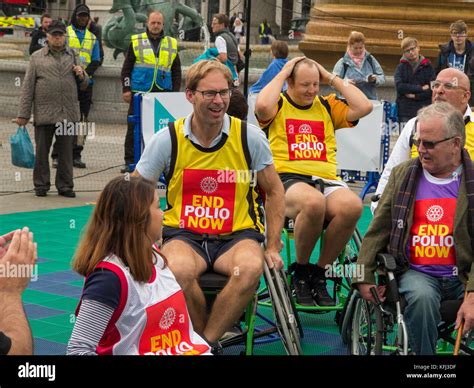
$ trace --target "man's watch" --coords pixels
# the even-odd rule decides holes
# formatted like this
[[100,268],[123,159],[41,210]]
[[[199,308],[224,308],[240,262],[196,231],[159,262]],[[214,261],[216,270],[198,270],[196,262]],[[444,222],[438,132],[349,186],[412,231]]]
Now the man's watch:
[[331,87],[333,87],[333,83],[335,79],[337,76],[337,74],[333,73],[331,77],[329,78],[328,85]]

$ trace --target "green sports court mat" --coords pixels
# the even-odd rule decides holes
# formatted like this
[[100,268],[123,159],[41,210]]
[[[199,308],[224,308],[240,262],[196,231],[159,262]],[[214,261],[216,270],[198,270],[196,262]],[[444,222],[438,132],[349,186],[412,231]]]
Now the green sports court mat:
[[[81,233],[91,214],[93,206],[78,207],[0,215],[0,236],[14,229],[28,226],[33,233],[38,244],[38,275],[36,280],[32,280],[23,296],[26,313],[32,329],[34,340],[34,352],[38,355],[64,355],[74,324],[74,313],[82,291],[83,278],[71,270],[71,261]],[[299,313],[304,328],[303,349],[304,353],[314,355],[347,354],[346,346],[342,343],[334,319],[334,313],[318,314]],[[269,342],[255,346],[255,355],[286,354],[280,341]],[[371,219],[370,209],[366,206],[359,224],[360,231],[364,234]],[[263,316],[270,318],[272,314],[270,308],[258,307]],[[225,353],[239,354],[239,346],[228,348]],[[263,328],[268,327],[260,318],[256,324]],[[162,209],[164,204],[162,199]]]

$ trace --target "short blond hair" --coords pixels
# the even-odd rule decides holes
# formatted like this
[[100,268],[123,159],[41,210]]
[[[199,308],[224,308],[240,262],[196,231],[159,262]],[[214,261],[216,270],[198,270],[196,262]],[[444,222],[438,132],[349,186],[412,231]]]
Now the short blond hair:
[[198,84],[202,79],[206,77],[209,72],[214,71],[218,71],[222,73],[226,79],[230,89],[233,84],[233,80],[231,72],[228,67],[224,65],[220,62],[215,60],[204,60],[196,63],[191,66],[188,70],[186,76],[186,88],[192,91],[196,90]]
[[418,42],[416,38],[409,37],[405,37],[401,42],[401,49],[404,50],[406,49],[413,44],[415,44],[418,48]]

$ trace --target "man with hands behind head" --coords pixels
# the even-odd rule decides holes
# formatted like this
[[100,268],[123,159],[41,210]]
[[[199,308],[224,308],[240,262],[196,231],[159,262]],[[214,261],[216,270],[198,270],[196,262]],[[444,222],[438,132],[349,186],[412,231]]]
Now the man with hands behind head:
[[[332,264],[349,239],[362,212],[362,202],[336,175],[337,163],[335,129],[356,126],[358,119],[372,112],[372,104],[358,88],[348,83],[344,83],[337,75],[330,73],[315,61],[304,57],[298,57],[289,61],[277,76],[260,92],[256,102],[255,112],[261,126],[267,134],[274,159],[275,166],[285,189],[286,216],[295,221],[294,230],[297,261],[293,281],[298,303],[304,305],[334,306],[336,301],[327,293],[326,284],[325,266]],[[325,235],[325,242],[317,266],[309,265],[310,256],[322,231],[324,222],[328,223]],[[318,95],[320,83],[326,83],[333,87],[344,97],[345,101],[337,99],[335,94],[323,97]],[[282,87],[287,80],[289,88],[281,94]]]

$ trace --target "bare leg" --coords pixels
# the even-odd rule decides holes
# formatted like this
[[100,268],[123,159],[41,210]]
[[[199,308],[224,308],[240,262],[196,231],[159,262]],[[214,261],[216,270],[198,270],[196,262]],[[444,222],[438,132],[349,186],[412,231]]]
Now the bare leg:
[[169,267],[175,276],[179,284],[183,290],[187,306],[195,331],[202,335],[206,322],[206,303],[204,295],[200,287],[198,282],[200,275],[206,271],[207,267],[206,263],[202,257],[192,249],[190,245],[183,241],[177,240],[173,240],[163,246],[163,254],[167,257]]
[[325,198],[318,190],[305,183],[296,183],[289,188],[285,194],[286,216],[295,220],[294,233],[297,262],[300,264],[308,264],[312,253],[322,231],[325,213]]
[[350,238],[362,214],[363,206],[360,198],[348,189],[338,189],[329,195],[326,199],[326,216],[329,221],[329,224],[326,230],[324,240],[324,245],[317,265],[322,268],[333,263],[336,258],[343,249]]
[[260,244],[252,240],[242,240],[221,256],[216,262],[214,266],[215,271],[229,276],[229,280],[227,284],[217,297],[214,303],[206,326],[204,332],[204,337],[209,341],[214,342],[219,340],[225,332],[237,321],[244,311],[247,305],[254,294],[263,270],[263,252]]

